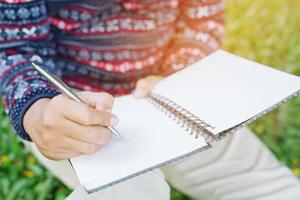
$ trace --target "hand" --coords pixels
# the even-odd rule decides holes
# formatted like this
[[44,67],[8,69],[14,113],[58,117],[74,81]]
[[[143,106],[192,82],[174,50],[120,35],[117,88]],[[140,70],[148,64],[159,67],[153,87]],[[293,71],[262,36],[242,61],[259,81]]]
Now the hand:
[[63,95],[59,95],[51,99],[44,98],[37,101],[31,106],[25,114],[23,121],[24,128],[43,155],[52,160],[59,160],[68,159],[83,154],[90,154],[100,149],[105,144],[110,141],[112,136],[110,130],[105,126],[112,126],[117,124],[118,120],[116,116],[112,115],[110,111],[113,105],[113,97],[110,95],[105,93],[83,92],[78,93],[78,94],[86,104],[79,103]]
[[149,94],[154,86],[161,80],[164,78],[160,76],[152,76],[152,75],[138,80],[136,84],[136,87],[134,92],[134,96],[137,98],[144,98],[149,95]]

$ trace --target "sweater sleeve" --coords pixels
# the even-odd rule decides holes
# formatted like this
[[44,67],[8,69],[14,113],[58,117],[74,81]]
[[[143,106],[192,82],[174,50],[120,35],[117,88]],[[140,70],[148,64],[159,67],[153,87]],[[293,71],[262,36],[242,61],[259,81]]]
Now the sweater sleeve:
[[30,66],[32,61],[42,62],[49,70],[58,75],[60,74],[59,70],[54,68],[54,60],[55,56],[54,45],[51,41],[50,24],[45,3],[43,0],[0,0],[0,87],[4,106],[6,111],[17,134],[23,139],[30,140],[29,136],[25,131],[23,127],[23,117],[28,108],[37,100],[41,98],[51,98],[60,92],[53,87]]
[[161,67],[161,73],[168,75],[181,69],[206,56],[216,50],[221,46],[224,28],[223,19],[223,12],[224,6],[222,0],[183,0],[179,2],[179,18],[176,25],[176,33],[171,43],[166,52],[164,60]]

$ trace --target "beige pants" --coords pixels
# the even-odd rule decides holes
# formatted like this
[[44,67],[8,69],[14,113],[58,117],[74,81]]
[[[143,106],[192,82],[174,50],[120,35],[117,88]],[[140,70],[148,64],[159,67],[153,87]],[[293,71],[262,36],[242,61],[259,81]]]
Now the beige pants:
[[154,170],[130,180],[98,192],[88,195],[79,184],[75,174],[70,165],[67,161],[51,161],[42,156],[33,144],[27,142],[26,144],[43,164],[58,178],[68,186],[74,190],[67,199],[72,200],[92,199],[113,200],[170,200],[170,189],[167,181],[174,187],[195,199],[208,200],[295,200],[300,199],[300,182],[291,172],[288,168],[280,164],[270,151],[266,148],[252,132],[245,128],[232,135],[230,135],[220,142],[215,144],[213,148],[197,154],[193,156],[167,166],[160,169]]

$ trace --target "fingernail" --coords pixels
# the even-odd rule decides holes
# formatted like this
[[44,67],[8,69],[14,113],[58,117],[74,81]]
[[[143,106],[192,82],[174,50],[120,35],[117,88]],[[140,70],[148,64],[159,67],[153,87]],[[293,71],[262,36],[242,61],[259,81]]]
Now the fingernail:
[[112,116],[110,123],[113,127],[114,126],[117,125],[119,120],[118,119],[116,116]]

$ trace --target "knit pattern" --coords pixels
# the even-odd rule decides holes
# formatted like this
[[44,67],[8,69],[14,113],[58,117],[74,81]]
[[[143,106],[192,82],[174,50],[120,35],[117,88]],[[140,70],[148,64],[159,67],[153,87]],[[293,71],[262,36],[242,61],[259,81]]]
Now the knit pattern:
[[29,107],[37,100],[41,98],[50,98],[60,93],[32,69],[30,62],[35,61],[42,62],[48,69],[63,79],[69,86],[83,90],[100,91],[108,92],[114,95],[121,95],[130,93],[134,88],[137,80],[151,74],[167,75],[175,72],[216,50],[221,44],[221,39],[224,27],[222,16],[224,3],[220,0],[129,0],[104,0],[100,1],[90,0],[70,0],[66,1],[58,0],[0,0],[0,86],[5,108],[17,133],[24,139],[31,140],[22,125],[23,117]]

